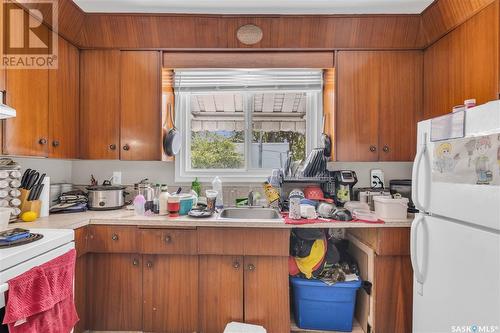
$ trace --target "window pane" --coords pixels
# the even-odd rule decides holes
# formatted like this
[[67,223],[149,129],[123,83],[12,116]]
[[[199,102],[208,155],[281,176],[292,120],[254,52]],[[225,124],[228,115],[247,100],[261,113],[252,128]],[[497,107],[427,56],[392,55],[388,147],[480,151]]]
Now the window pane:
[[284,167],[289,151],[293,160],[301,160],[305,159],[306,145],[306,101],[307,97],[306,93],[298,92],[287,93],[281,92],[267,92],[265,93],[256,93],[253,97],[253,102],[254,109],[252,115],[252,122],[253,126],[251,156],[251,167],[255,169],[264,168],[268,169]]
[[245,118],[243,110],[243,99],[241,94],[237,93],[217,93],[213,94],[191,95],[191,169],[240,169],[245,167]]

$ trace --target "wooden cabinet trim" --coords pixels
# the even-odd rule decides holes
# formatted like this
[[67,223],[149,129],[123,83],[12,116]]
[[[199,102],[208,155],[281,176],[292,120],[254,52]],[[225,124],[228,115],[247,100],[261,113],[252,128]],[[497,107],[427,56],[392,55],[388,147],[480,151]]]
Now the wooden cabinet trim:
[[334,67],[334,52],[163,52],[163,66],[167,68],[316,68],[321,69]]

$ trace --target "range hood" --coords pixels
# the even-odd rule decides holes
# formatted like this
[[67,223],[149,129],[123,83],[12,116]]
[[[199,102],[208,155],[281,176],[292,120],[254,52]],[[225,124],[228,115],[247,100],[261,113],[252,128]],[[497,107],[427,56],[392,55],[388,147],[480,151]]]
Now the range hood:
[[16,110],[13,108],[5,104],[5,96],[6,92],[4,91],[0,91],[0,119],[4,119],[16,117]]

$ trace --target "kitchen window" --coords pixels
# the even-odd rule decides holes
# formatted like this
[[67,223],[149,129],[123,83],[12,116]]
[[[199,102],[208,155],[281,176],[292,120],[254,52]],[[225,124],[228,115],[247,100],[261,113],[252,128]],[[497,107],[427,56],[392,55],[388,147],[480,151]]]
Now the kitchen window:
[[203,181],[208,181],[217,175],[230,182],[253,181],[264,181],[270,174],[272,169],[283,167],[289,155],[294,160],[304,160],[307,154],[312,148],[317,147],[320,140],[322,109],[322,72],[306,70],[235,70],[213,71],[176,71],[174,77],[176,121],[183,137],[183,145],[179,155],[176,159],[176,181],[183,182],[198,177]]

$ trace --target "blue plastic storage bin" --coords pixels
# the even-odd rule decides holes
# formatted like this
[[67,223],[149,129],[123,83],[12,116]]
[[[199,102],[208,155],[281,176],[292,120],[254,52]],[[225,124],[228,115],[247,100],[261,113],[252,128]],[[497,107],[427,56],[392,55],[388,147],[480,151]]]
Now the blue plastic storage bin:
[[292,277],[291,280],[294,299],[294,310],[295,320],[298,327],[304,329],[347,331],[352,331],[353,318],[356,300],[356,291],[361,287],[361,281],[340,282],[330,286],[319,280],[310,280]]

